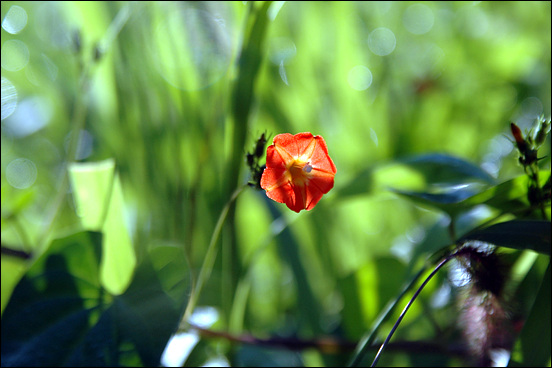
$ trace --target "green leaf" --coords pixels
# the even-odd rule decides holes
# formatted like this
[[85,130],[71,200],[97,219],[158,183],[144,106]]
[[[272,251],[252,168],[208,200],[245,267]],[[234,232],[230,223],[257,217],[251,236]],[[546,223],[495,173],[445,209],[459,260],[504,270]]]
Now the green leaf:
[[457,241],[461,243],[469,241],[480,241],[490,243],[498,246],[511,248],[521,250],[530,250],[551,256],[551,222],[542,220],[513,220],[492,225],[483,229],[474,231],[462,237]]
[[69,174],[75,202],[78,214],[81,220],[82,227],[87,230],[97,231],[102,229],[105,220],[107,208],[109,204],[113,185],[115,162],[112,160],[106,160],[102,162],[90,163],[72,163],[69,167]]
[[290,350],[284,349],[280,349],[276,350],[261,346],[247,345],[243,345],[237,350],[235,358],[235,365],[246,367],[262,367],[260,366],[269,367],[300,367],[305,363],[299,358],[301,356]]
[[550,327],[552,322],[550,312],[551,290],[551,268],[549,263],[540,288],[528,318],[518,339],[515,344],[510,361],[508,366],[522,366],[526,367],[533,366],[550,366],[551,358],[551,332]]
[[[405,196],[414,201],[422,205],[437,208],[452,216],[454,216],[471,208],[477,205],[484,204],[504,212],[511,212],[530,207],[530,205],[527,195],[530,180],[525,174],[484,190],[486,185],[481,183],[467,183],[454,186],[443,187],[437,186],[430,187],[428,191],[420,192],[392,189],[393,192]],[[541,188],[546,183],[547,178],[543,175],[540,179]]]
[[136,269],[135,278],[124,294],[113,297],[106,293],[100,282],[100,263],[103,237],[99,232],[81,232],[66,238],[56,240],[32,266],[16,287],[2,317],[2,364],[13,366],[79,366],[158,365],[164,348],[180,317],[179,311],[182,307],[166,294],[149,259],[145,258]]
[[438,183],[456,184],[479,181],[489,184],[493,184],[495,180],[492,176],[480,167],[462,159],[454,156],[443,154],[427,154],[399,161],[405,164],[416,170],[425,176],[427,182]]
[[187,290],[189,287],[189,276],[186,270],[188,270],[188,266],[182,248],[176,246],[161,245],[152,247],[149,251],[149,255],[153,266],[155,270],[163,289],[168,295],[172,296],[175,301],[182,299],[182,295],[185,295]]
[[0,192],[2,204],[2,219],[8,218],[12,216],[16,215],[20,213],[26,208],[30,206],[35,199],[37,194],[36,188],[31,187],[24,190],[16,189],[11,186],[5,185],[7,186],[2,185]]
[[136,263],[135,253],[123,218],[124,202],[120,180],[115,172],[115,164],[113,160],[107,160],[102,162],[92,163],[72,163],[69,169],[70,177],[78,213],[81,218],[81,223],[86,230],[102,230],[104,236],[103,247],[104,245],[101,271],[101,280],[104,287],[112,294],[121,294],[130,283]]
[[[139,355],[143,365],[150,366],[159,365],[160,359],[167,342],[177,326],[180,319],[180,311],[184,305],[179,305],[165,293],[156,273],[149,259],[147,257],[137,268],[134,280],[125,293],[115,298],[109,312],[113,314],[114,326],[122,336],[122,340],[134,347]],[[182,303],[184,298],[181,298]]]
[[10,299],[11,293],[19,281],[21,277],[26,273],[27,267],[26,261],[18,258],[2,255],[1,260],[1,270],[2,274],[1,281],[1,306],[2,314]]
[[[494,178],[478,166],[453,156],[442,154],[429,154],[396,161],[376,167],[370,167],[361,171],[347,184],[340,188],[337,194],[344,197],[361,194],[367,194],[376,187],[392,187],[394,191],[399,192],[414,199],[422,198],[425,192],[416,192],[411,190],[426,187],[428,196],[427,201],[433,205],[441,203],[445,204],[458,202],[480,191],[482,187],[495,183]],[[401,188],[402,192],[397,189]]]
[[88,327],[88,317],[92,309],[84,307],[87,300],[97,303],[100,294],[99,287],[98,266],[101,249],[101,233],[85,232],[54,241],[45,254],[38,258],[15,288],[2,317],[2,365],[33,366],[39,365],[50,366],[60,366]]
[[478,183],[473,183],[467,184],[442,188],[438,188],[440,192],[417,192],[392,189],[391,190],[396,193],[405,196],[423,206],[435,207],[447,213],[452,217],[466,210],[467,207],[462,202],[480,192],[482,188],[482,185]]
[[[468,199],[465,203],[466,206],[471,206],[480,204],[484,204],[505,212],[509,212],[530,206],[530,204],[527,198],[527,193],[530,182],[530,179],[525,175],[521,175],[517,177],[490,188]],[[547,179],[545,176],[541,176],[540,181],[541,188],[546,183]]]
[[424,206],[436,207],[453,217],[466,209],[466,206],[462,202],[486,189],[487,186],[495,183],[494,178],[481,168],[463,159],[448,155],[442,154],[429,154],[398,161],[402,164],[422,175],[425,179],[425,189],[421,191],[390,189],[396,193],[405,196],[414,201]]

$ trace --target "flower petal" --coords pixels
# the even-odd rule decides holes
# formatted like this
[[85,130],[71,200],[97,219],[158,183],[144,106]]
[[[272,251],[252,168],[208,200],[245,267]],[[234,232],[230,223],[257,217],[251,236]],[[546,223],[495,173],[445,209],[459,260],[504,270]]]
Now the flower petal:
[[[261,188],[270,191],[275,188],[287,183],[286,167],[286,163],[280,153],[273,144],[267,148],[266,167],[261,177]],[[283,200],[278,202],[283,203]]]
[[311,145],[314,138],[312,134],[313,133],[306,132],[293,135],[288,133],[280,134],[275,137],[273,143],[273,144],[282,148],[289,153],[291,157],[297,158],[303,155],[308,147]]
[[[295,196],[294,189],[290,182],[285,182],[281,184],[283,185],[278,186],[266,191],[266,195],[270,198],[277,202],[281,203],[285,203],[291,210],[291,206],[295,206]],[[297,212],[299,211],[293,210]]]
[[322,178],[316,178],[316,181],[310,181],[306,186],[295,185],[291,182],[286,182],[279,186],[274,188],[266,193],[268,197],[280,203],[285,203],[287,207],[296,212],[299,212],[304,209],[311,210],[317,204],[324,194],[328,192],[333,186],[333,178],[326,176]]
[[326,144],[324,140],[321,136],[316,136],[313,138],[317,141],[317,145],[312,154],[310,158],[310,164],[315,168],[319,170],[334,174],[336,173],[336,168],[333,162],[329,156]]
[[308,193],[306,186],[295,185],[291,184],[293,191],[293,196],[289,196],[286,200],[286,205],[292,210],[298,213],[302,210],[307,208],[310,201]]
[[312,170],[313,175],[308,183],[308,188],[311,190],[315,190],[312,188],[316,188],[316,190],[322,192],[320,193],[325,194],[333,188],[334,184],[334,175],[328,173],[324,171],[319,171],[317,168]]

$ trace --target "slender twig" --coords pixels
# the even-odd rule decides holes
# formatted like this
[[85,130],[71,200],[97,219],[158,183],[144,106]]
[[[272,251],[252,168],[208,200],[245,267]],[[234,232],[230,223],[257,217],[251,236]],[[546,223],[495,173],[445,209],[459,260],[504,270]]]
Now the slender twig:
[[[304,339],[293,337],[286,337],[274,336],[267,338],[258,338],[248,334],[233,334],[223,331],[217,331],[201,327],[190,322],[190,327],[198,332],[203,338],[217,338],[224,339],[233,343],[272,347],[273,348],[282,348],[297,351],[308,349],[316,349],[325,354],[330,354],[353,350],[355,347],[355,342],[340,339],[330,336],[311,339]],[[397,351],[405,351],[410,352],[425,351],[440,352],[446,354],[450,354],[465,358],[467,357],[467,353],[465,345],[446,345],[430,341],[397,341],[388,345],[386,349]],[[378,345],[371,345],[369,349],[377,349]]]
[[1,248],[1,254],[10,256],[22,259],[30,259],[32,256],[32,254],[18,249],[14,249],[7,246],[2,245]]

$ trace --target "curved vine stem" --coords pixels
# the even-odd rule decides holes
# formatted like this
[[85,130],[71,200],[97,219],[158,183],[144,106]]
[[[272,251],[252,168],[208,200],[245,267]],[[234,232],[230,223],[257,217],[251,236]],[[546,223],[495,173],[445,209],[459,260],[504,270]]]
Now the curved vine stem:
[[369,334],[364,337],[360,342],[355,352],[354,356],[347,366],[352,367],[358,366],[367,351],[371,346],[381,326],[388,318],[395,309],[400,301],[412,287],[426,270],[427,266],[418,272],[408,284],[404,287],[402,292],[394,300],[390,302],[379,316],[373,326]]
[[406,313],[417,297],[423,289],[427,284],[443,266],[455,256],[455,253],[454,253],[441,260],[441,261],[424,281],[421,285],[416,291],[410,300],[401,313],[401,314],[394,325],[383,344],[382,344],[375,357],[372,363],[371,367],[375,367],[382,353],[387,345],[388,345],[391,338],[401,322],[404,317]]

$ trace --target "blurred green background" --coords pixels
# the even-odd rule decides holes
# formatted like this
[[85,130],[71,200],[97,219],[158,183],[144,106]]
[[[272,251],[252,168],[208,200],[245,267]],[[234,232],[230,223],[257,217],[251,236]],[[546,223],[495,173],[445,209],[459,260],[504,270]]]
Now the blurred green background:
[[[95,275],[89,299],[70,310],[97,309],[88,321],[103,321],[104,311],[118,305],[149,305],[136,313],[163,329],[128,330],[128,343],[141,352],[136,358],[125,344],[116,364],[154,364],[177,326],[204,258],[219,216],[234,190],[250,180],[245,155],[264,131],[270,136],[307,131],[323,136],[337,169],[334,189],[311,211],[297,214],[266,198],[264,193],[248,187],[238,197],[221,232],[216,261],[198,302],[216,329],[265,337],[276,335],[308,339],[330,335],[356,343],[429,253],[452,243],[445,230],[450,218],[438,210],[420,207],[389,191],[389,187],[413,190],[424,190],[433,180],[400,165],[401,160],[427,153],[446,153],[474,163],[500,182],[522,174],[508,136],[510,120],[527,131],[538,116],[551,114],[550,2],[272,2],[266,12],[261,2],[22,2],[2,1],[2,123],[2,246],[21,251],[32,259],[2,255],[2,313],[18,281],[28,272],[36,277],[44,271],[39,255],[65,251],[75,243],[83,247],[66,267],[74,276],[94,243],[97,258],[86,275]],[[235,365],[344,365],[353,351],[325,355],[316,350],[286,352],[205,339],[196,344],[187,364],[203,364],[208,361]],[[454,293],[443,272],[414,305],[397,338],[412,340],[430,339],[437,324],[454,330]],[[382,365],[462,364],[462,360],[447,353],[430,358],[410,353],[390,353]],[[487,218],[492,211],[481,207],[463,218],[468,225]],[[146,332],[156,341],[134,341],[129,336]],[[540,155],[550,155],[549,139]],[[69,161],[88,164],[75,165],[66,176]]]

